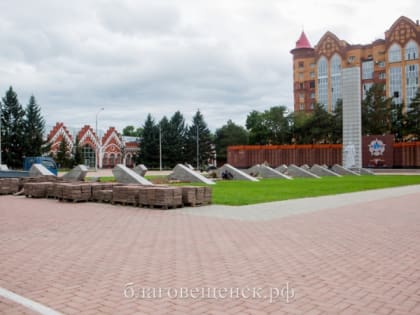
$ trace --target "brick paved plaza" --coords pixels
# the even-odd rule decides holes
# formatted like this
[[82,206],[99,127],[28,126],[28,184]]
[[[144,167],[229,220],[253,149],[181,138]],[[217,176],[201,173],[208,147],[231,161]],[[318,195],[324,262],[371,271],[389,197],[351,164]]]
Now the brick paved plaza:
[[[306,201],[306,207],[314,206],[317,211],[289,213],[285,215],[247,216],[245,212],[253,207],[241,208],[227,209],[226,213],[234,212],[237,216],[223,216],[223,207],[209,207],[163,211],[90,203],[62,203],[52,200],[7,196],[0,196],[0,287],[42,304],[62,314],[357,314],[420,314],[420,186],[414,186],[405,193],[391,194],[392,190],[382,190],[383,199],[357,201],[355,193],[342,197],[348,201],[335,208],[328,203],[328,197]],[[0,296],[0,314],[37,314],[29,309]],[[270,213],[283,211],[283,202],[264,205]],[[214,208],[218,215],[208,215]]]

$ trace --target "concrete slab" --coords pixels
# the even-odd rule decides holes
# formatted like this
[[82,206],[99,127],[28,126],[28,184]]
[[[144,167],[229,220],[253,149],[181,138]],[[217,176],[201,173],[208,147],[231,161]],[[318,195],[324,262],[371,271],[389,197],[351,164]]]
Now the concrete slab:
[[286,174],[292,177],[315,178],[318,179],[320,179],[320,177],[304,169],[293,164],[292,164],[288,166],[287,172]]
[[249,175],[243,171],[236,168],[226,163],[216,171],[218,177],[222,177],[222,173],[225,171],[229,172],[232,176],[233,178],[231,179],[240,180],[244,180],[258,182],[258,179],[255,178]]
[[315,164],[310,168],[310,172],[318,176],[329,176],[342,177],[342,176],[324,167],[317,164]]
[[71,170],[71,171],[63,175],[62,178],[66,180],[73,181],[84,181],[85,178],[89,170],[87,166],[83,165],[79,165],[75,167]]
[[0,171],[5,171],[9,170],[6,164],[0,164]]
[[287,165],[283,164],[281,165],[274,169],[278,171],[283,174],[286,173],[288,168]]
[[41,164],[33,164],[29,171],[29,175],[30,177],[47,176],[56,176],[44,166]]
[[359,171],[360,175],[375,175],[375,174],[372,170],[364,168],[361,168]]
[[361,175],[357,173],[338,164],[334,164],[336,165],[333,165],[332,170],[338,174],[343,175],[359,176]]
[[268,166],[263,164],[262,165],[258,164],[254,166],[245,171],[248,174],[254,177],[271,178],[279,178],[291,180],[292,178]]
[[199,182],[210,185],[214,185],[216,183],[211,180],[207,178],[186,166],[182,164],[177,164],[173,171],[168,177],[170,179],[174,180],[178,180],[188,182]]
[[138,174],[131,169],[127,168],[125,165],[121,164],[117,164],[115,168],[112,171],[115,177],[116,181],[120,183],[131,184],[139,184],[144,185],[151,186],[154,184],[149,181]]
[[140,176],[144,177],[146,174],[148,170],[148,169],[144,164],[140,164],[133,168],[133,171],[140,175]]

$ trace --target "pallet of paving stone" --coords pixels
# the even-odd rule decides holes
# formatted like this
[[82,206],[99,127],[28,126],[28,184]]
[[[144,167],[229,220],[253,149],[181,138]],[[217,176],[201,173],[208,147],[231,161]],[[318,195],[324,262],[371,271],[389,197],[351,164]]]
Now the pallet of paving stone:
[[179,187],[160,186],[156,186],[150,188],[146,190],[147,195],[147,199],[146,203],[143,203],[142,206],[153,208],[167,209],[178,208],[183,206],[182,197],[182,189]]
[[182,197],[184,205],[189,206],[198,206],[207,204],[211,204],[212,194],[212,189],[211,187],[203,186],[183,186],[182,189]]
[[19,183],[19,179],[17,178],[4,178],[0,179],[0,195],[2,195],[13,194],[19,192],[20,188]]
[[[138,201],[138,206],[143,207],[147,207],[150,205],[149,198],[148,190],[152,189],[156,186],[142,186],[139,188]],[[152,198],[152,195],[151,196]]]
[[142,186],[140,185],[125,185],[117,186],[117,185],[113,187],[113,193],[112,204],[116,204],[129,205],[137,206],[138,205],[138,201],[139,191],[140,190]]
[[96,190],[92,192],[92,200],[99,202],[109,203],[112,202],[113,198],[113,190],[108,190],[104,189],[106,190]]
[[50,182],[41,182],[37,183],[25,183],[24,186],[24,194],[26,197],[37,198],[45,198],[47,195],[47,189],[54,186],[54,183]]
[[212,187],[206,186],[204,186],[204,197],[203,204],[211,204],[212,202]]
[[57,198],[61,201],[80,202],[85,201],[90,201],[92,194],[91,184],[87,183],[61,183],[56,185],[56,194]]

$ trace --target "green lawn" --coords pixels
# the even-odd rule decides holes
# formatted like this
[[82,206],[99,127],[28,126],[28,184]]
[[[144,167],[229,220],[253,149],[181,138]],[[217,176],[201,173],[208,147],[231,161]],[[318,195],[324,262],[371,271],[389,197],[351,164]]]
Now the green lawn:
[[334,177],[324,177],[321,179],[316,179],[296,178],[292,180],[272,179],[265,179],[258,182],[236,181],[220,181],[213,185],[213,204],[238,205],[243,205],[291,199],[329,195],[373,189],[401,186],[407,185],[420,184],[420,176],[416,175],[410,176],[402,176],[392,175],[390,176],[345,176],[340,178]]
[[[274,179],[263,179],[258,182],[238,181],[217,181],[217,185],[212,185],[213,191],[213,204],[238,205],[244,205],[291,199],[329,195],[366,190],[417,184],[420,184],[420,175],[409,175],[403,176],[399,175],[381,176],[345,176],[340,178],[336,177],[323,177],[322,179],[296,178],[292,180]],[[166,176],[147,176],[145,177],[157,184],[166,184]],[[115,181],[114,177],[100,177],[101,182],[111,181]],[[202,185],[195,183],[182,183],[177,185]]]

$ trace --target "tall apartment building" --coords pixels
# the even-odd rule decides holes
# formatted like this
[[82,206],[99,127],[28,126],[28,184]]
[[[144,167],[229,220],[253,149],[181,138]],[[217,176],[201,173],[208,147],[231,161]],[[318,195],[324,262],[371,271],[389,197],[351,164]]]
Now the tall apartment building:
[[326,32],[313,48],[303,31],[292,52],[293,58],[293,73],[294,111],[311,111],[315,103],[323,104],[329,111],[333,110],[338,100],[342,98],[342,69],[350,67],[359,67],[361,74],[360,88],[363,99],[370,87],[375,83],[384,83],[387,97],[393,97],[394,103],[409,105],[419,86],[419,69],[420,61],[419,57],[420,31],[419,21],[414,22],[408,18],[403,16],[396,20],[389,30],[385,32],[385,39],[378,39],[367,45],[351,45],[330,32]]

